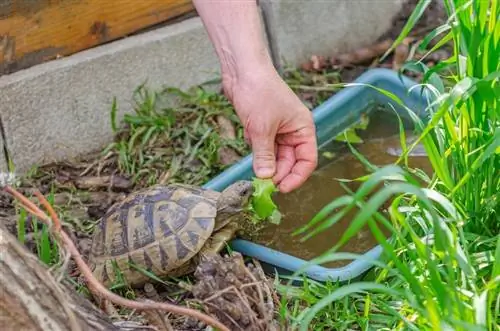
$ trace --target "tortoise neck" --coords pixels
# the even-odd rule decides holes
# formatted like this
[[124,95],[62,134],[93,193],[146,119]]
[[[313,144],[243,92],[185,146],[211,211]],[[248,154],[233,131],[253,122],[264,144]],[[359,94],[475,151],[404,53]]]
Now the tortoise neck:
[[238,212],[219,210],[215,219],[214,230],[214,231],[218,231],[226,225],[232,222],[238,222],[240,217]]

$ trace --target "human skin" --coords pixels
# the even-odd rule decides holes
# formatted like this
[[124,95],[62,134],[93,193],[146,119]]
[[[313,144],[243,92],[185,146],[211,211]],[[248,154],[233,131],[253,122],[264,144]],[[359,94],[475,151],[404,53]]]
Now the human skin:
[[224,93],[233,105],[239,118],[244,126],[245,138],[252,148],[253,156],[253,169],[258,178],[271,178],[281,192],[288,193],[300,187],[309,177],[317,166],[316,134],[312,114],[282,79],[274,67],[264,41],[256,0],[194,0],[193,3],[206,29],[220,62]]

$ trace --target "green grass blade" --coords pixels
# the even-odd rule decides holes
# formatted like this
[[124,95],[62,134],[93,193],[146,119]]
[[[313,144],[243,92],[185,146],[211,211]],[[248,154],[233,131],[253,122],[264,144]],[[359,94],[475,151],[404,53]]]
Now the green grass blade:
[[452,195],[456,193],[471,177],[476,170],[488,159],[495,154],[497,150],[500,146],[500,127],[495,130],[495,133],[491,143],[488,144],[486,150],[475,160],[471,166],[467,171],[462,178],[452,190],[451,193]]
[[26,225],[27,213],[25,209],[24,208],[20,208],[17,225],[17,237],[20,243],[23,244],[25,243],[26,235]]
[[451,27],[449,23],[446,23],[436,28],[426,35],[422,40],[419,45],[419,51],[424,51],[432,40],[436,37],[444,32],[448,31],[452,28]]
[[382,62],[388,55],[390,53],[406,38],[423,14],[425,10],[431,2],[430,0],[420,0],[415,7],[408,19],[402,30],[402,31],[391,46],[381,58]]
[[299,331],[308,331],[310,323],[316,314],[334,301],[341,299],[346,296],[356,293],[364,293],[367,291],[376,292],[380,292],[388,294],[394,297],[399,297],[402,295],[397,291],[382,285],[370,282],[358,282],[360,283],[350,284],[342,287],[334,291],[320,300],[313,306],[309,309],[304,311],[304,315],[299,317],[300,325]]
[[500,277],[500,235],[498,236],[497,237],[497,241],[495,253],[495,261],[493,266],[492,277],[493,279],[499,277]]
[[40,249],[39,256],[40,258],[45,264],[50,265],[51,261],[52,253],[51,244],[48,230],[47,225],[43,224],[42,229],[40,235],[41,236],[40,241]]

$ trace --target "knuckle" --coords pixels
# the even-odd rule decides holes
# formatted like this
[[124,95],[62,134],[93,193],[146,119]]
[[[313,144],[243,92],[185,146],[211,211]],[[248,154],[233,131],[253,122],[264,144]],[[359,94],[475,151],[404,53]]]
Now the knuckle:
[[270,136],[272,131],[271,126],[266,123],[256,123],[256,122],[249,119],[246,124],[246,129],[252,137],[265,137]]
[[262,150],[258,150],[256,151],[255,152],[255,157],[259,159],[260,162],[266,162],[266,161],[270,162],[274,162],[275,160],[275,155],[272,151]]

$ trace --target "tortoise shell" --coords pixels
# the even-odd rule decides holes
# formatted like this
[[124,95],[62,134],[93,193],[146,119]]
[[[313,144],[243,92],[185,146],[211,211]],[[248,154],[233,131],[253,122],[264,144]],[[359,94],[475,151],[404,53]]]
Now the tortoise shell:
[[173,184],[166,186],[156,186],[138,191],[129,195],[123,200],[113,205],[102,218],[95,230],[89,258],[89,263],[96,278],[104,284],[108,284],[115,279],[115,273],[114,260],[120,272],[125,275],[129,283],[133,284],[145,279],[145,275],[130,264],[133,264],[156,275],[165,275],[182,266],[198,253],[213,232],[217,210],[217,203],[220,193],[193,186],[182,184]]

